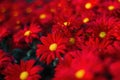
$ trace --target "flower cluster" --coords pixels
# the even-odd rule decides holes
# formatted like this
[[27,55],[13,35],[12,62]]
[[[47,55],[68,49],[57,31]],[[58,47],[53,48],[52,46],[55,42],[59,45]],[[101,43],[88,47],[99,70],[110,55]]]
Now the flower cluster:
[[120,71],[120,0],[1,0],[0,3],[0,80],[58,80],[120,80],[120,75],[119,77]]

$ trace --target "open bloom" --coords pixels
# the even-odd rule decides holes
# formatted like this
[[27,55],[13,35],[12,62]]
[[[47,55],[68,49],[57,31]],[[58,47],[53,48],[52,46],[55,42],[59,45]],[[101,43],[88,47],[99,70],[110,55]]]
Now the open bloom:
[[41,40],[42,44],[39,44],[36,52],[38,53],[36,54],[38,58],[39,56],[40,58],[40,60],[43,61],[47,62],[48,64],[53,60],[56,58],[59,58],[60,60],[61,56],[61,55],[65,54],[65,48],[66,50],[65,42],[66,42],[64,38],[62,37],[60,33],[51,33],[53,34],[48,34],[47,37],[43,37],[45,36],[41,37]]
[[5,80],[38,80],[42,77],[37,73],[39,72],[43,69],[38,65],[33,65],[35,64],[35,60],[30,60],[28,61],[24,62],[26,61],[21,61],[20,65],[16,64],[11,64],[6,68],[4,72],[5,78]]
[[[62,80],[60,79],[65,80],[98,80],[97,77],[95,79],[95,74],[103,73],[102,72],[102,66],[101,62],[97,56],[93,54],[90,54],[93,52],[85,53],[84,54],[84,50],[82,53],[78,53],[80,54],[73,59],[74,60],[68,59],[66,59],[57,66],[56,69],[55,76],[53,80]],[[65,63],[66,62],[68,63]]]
[[27,43],[31,42],[29,43],[31,43],[34,38],[38,38],[37,39],[39,38],[38,34],[41,30],[41,29],[38,25],[34,24],[31,24],[30,27],[24,27],[23,31],[22,29],[15,34],[14,34],[13,38],[15,43],[20,43],[18,42],[25,41]]

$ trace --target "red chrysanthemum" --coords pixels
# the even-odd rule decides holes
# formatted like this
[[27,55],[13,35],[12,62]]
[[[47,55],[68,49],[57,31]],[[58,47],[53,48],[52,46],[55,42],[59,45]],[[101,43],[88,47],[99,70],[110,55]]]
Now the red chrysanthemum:
[[65,44],[66,40],[62,37],[60,33],[51,33],[53,34],[48,34],[47,37],[42,36],[41,38],[41,42],[44,44],[40,44],[38,45],[37,54],[36,53],[37,57],[40,57],[40,60],[43,61],[47,62],[48,65],[52,60],[56,59],[54,58],[59,58],[60,60],[61,56],[61,55],[65,54],[65,50],[66,48]]
[[25,61],[21,61],[20,64],[21,65],[15,64],[11,64],[5,69],[4,73],[5,77],[5,80],[38,80],[42,77],[38,74],[42,69],[41,66],[37,65],[33,65],[35,64],[35,60],[31,60],[24,62]]
[[80,10],[81,12],[84,11],[90,10],[95,7],[98,6],[98,5],[100,1],[101,0],[73,0],[72,3],[75,7],[77,9],[75,10],[79,12]]
[[22,29],[15,34],[14,34],[13,38],[15,43],[20,43],[18,42],[25,41],[27,43],[31,42],[29,43],[31,43],[34,38],[38,38],[37,39],[39,38],[38,33],[42,32],[41,31],[41,30],[40,26],[39,26],[35,24],[31,24],[30,27],[24,27],[23,31]]
[[71,30],[78,29],[82,22],[78,21],[80,22],[77,21],[80,20],[80,17],[76,16],[77,15],[67,14],[66,16],[66,13],[59,13],[59,16],[57,13],[54,18],[54,22],[56,26],[56,28],[60,29],[64,29],[62,30],[66,29],[66,28]]
[[[86,45],[93,47],[93,46],[99,49],[97,50],[101,52],[102,51],[103,51],[102,54],[104,53],[105,54],[109,52],[110,52],[110,45],[114,44],[115,40],[116,42],[116,37],[113,35],[116,34],[116,27],[119,27],[119,23],[118,20],[117,20],[114,18],[103,17],[99,19],[98,19],[92,23],[92,21],[89,26],[88,24],[89,28],[88,31],[92,32],[91,33],[89,36],[89,40]],[[113,47],[112,51],[114,49],[115,50]],[[109,49],[108,47],[109,45]]]
[[[117,19],[113,17],[105,17],[105,15],[101,17],[100,15],[95,21],[94,21],[90,23],[91,24],[87,26],[89,26],[89,29],[90,27],[93,34],[91,35],[96,38],[103,39],[104,39],[108,38],[106,39],[110,38],[113,33],[115,33],[116,27],[120,26],[119,25],[119,23]],[[99,19],[99,17],[100,17],[100,18]],[[112,34],[111,35],[111,33],[112,33]]]
[[82,30],[76,31],[78,30],[74,31],[69,32],[71,31],[66,32],[66,34],[64,35],[67,39],[67,50],[70,51],[77,50],[81,49],[81,45],[82,45],[84,41],[83,40],[83,36],[79,36],[84,32]]
[[105,14],[113,16],[117,14],[117,12],[120,12],[119,7],[120,7],[120,3],[114,0],[115,1],[109,0],[111,1],[105,1],[102,3],[101,4],[100,6],[99,4],[99,9],[98,10],[102,15],[104,11],[104,15]]
[[[82,54],[80,52],[78,56],[74,58],[72,61],[70,60],[71,62],[68,61],[64,61],[62,62],[57,66],[57,68],[56,68],[56,73],[55,73],[55,76],[53,80],[61,80],[62,79],[62,80],[97,80],[98,77],[95,77],[95,74],[99,74],[99,73],[102,73],[103,69],[102,69],[102,64],[98,57],[93,54],[91,54],[92,52],[89,52],[89,53],[84,53],[84,51],[82,52]],[[65,62],[67,62],[65,65]],[[68,65],[66,65],[67,63]],[[68,62],[69,62],[69,65]],[[73,54],[74,54],[74,53]],[[67,57],[66,57],[67,58]],[[67,60],[68,60],[68,59]],[[101,75],[100,76],[101,76]]]

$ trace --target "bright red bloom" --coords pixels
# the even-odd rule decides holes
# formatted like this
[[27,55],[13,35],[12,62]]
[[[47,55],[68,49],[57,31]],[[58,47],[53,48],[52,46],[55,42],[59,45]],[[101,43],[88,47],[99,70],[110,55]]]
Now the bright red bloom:
[[67,50],[70,51],[77,50],[81,49],[81,45],[82,45],[84,41],[82,37],[83,36],[79,36],[83,33],[82,30],[76,31],[78,30],[74,31],[69,32],[71,31],[65,33],[67,34],[63,35],[66,36],[67,40]]
[[89,22],[90,22],[95,19],[95,13],[92,11],[85,11],[81,12],[81,22],[84,24],[88,23]]
[[77,9],[75,10],[79,12],[80,10],[81,12],[84,11],[90,10],[95,7],[98,6],[98,5],[100,1],[101,0],[73,0],[72,3],[75,7]]
[[5,78],[5,80],[38,80],[42,77],[37,73],[40,72],[42,70],[41,66],[37,65],[33,65],[35,64],[35,60],[30,60],[28,61],[24,62],[26,61],[22,61],[21,60],[20,65],[16,64],[11,64],[6,68],[4,72]]
[[[88,31],[90,32],[89,39],[88,43],[91,43],[89,44],[85,44],[92,47],[94,46],[94,47],[99,49],[97,50],[101,52],[102,51],[103,51],[102,54],[104,53],[105,55],[107,52],[107,55],[109,51],[110,53],[110,45],[112,45],[116,40],[115,36],[113,34],[117,33],[116,32],[116,27],[119,27],[119,21],[117,19],[110,17],[112,18],[107,17],[103,17],[99,19],[98,19],[92,23],[92,21],[89,26],[88,24],[89,28]],[[115,50],[114,47],[113,49]],[[109,45],[109,49],[108,47]]]
[[51,33],[53,34],[48,34],[47,37],[42,36],[40,40],[42,40],[40,41],[43,43],[38,45],[37,54],[36,53],[37,57],[40,57],[40,60],[43,61],[47,62],[48,65],[52,60],[55,60],[53,59],[57,58],[61,59],[63,57],[61,55],[65,54],[65,50],[66,48],[65,43],[66,41],[60,33]]
[[39,38],[38,33],[40,33],[41,29],[40,26],[39,26],[35,24],[31,24],[30,27],[24,27],[23,31],[22,29],[15,34],[14,34],[13,38],[15,43],[20,43],[18,42],[25,41],[27,43],[31,42],[29,43],[31,43],[34,38],[38,38],[37,39]]
[[[35,9],[37,10],[33,12],[35,13],[33,13],[35,17],[36,21],[42,24],[50,23],[52,19],[52,15],[49,11],[48,12],[46,7],[45,7],[41,8],[43,9]],[[31,17],[32,17],[32,16],[31,15]]]
[[109,0],[111,1],[105,1],[99,5],[99,9],[98,10],[102,15],[104,11],[104,14],[114,16],[120,11],[119,9],[120,5],[120,3],[114,0],[115,1]]
[[75,30],[73,29],[78,29],[82,22],[77,22],[81,19],[75,15],[69,14],[66,15],[66,13],[60,13],[56,15],[55,14],[54,21],[55,25],[58,25],[56,27],[59,29],[64,29],[62,30],[66,29]]
[[[96,74],[102,73],[102,66],[101,62],[98,57],[92,54],[91,53],[93,52],[86,53],[85,54],[83,50],[82,54],[78,53],[80,54],[76,57],[68,64],[68,61],[64,61],[62,62],[57,66],[55,76],[53,80],[62,80],[60,79],[65,80],[96,80],[97,76],[95,79],[95,74],[98,73]],[[67,62],[66,64],[63,62]],[[67,64],[69,65],[66,65]]]
[[[93,34],[92,35],[93,37],[101,39],[106,39],[110,38],[113,33],[115,33],[116,27],[120,26],[119,25],[119,23],[117,19],[113,17],[109,17],[101,16],[103,17],[99,16],[96,20],[90,23],[90,25],[87,25],[90,27]],[[99,18],[100,17],[102,18]],[[112,33],[112,34],[111,35],[111,33]]]

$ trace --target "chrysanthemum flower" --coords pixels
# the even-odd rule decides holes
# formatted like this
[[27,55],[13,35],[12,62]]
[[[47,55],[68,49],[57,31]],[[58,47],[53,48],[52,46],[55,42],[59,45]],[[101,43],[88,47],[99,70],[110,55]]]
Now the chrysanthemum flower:
[[33,65],[35,64],[35,60],[31,60],[27,61],[25,62],[26,61],[22,61],[21,60],[20,65],[16,64],[11,64],[7,67],[6,68],[4,72],[5,78],[5,80],[38,80],[42,77],[38,74],[42,69],[42,67],[38,65]]
[[40,40],[42,40],[40,41],[43,43],[38,45],[37,49],[36,53],[37,52],[36,54],[39,59],[40,56],[40,60],[43,61],[47,62],[48,65],[52,60],[55,60],[53,59],[57,58],[61,59],[63,57],[61,55],[65,54],[65,50],[66,48],[65,43],[66,41],[60,33],[51,33],[53,34],[48,34],[47,37],[42,36]]
[[95,17],[95,13],[92,11],[83,11],[85,12],[81,12],[81,21],[84,25],[85,24],[92,21],[92,19],[93,21]]
[[74,31],[69,32],[71,31],[66,31],[65,35],[63,36],[66,36],[67,42],[67,51],[71,51],[79,49],[81,49],[81,45],[82,45],[84,41],[83,40],[83,36],[79,36],[83,33],[82,30],[76,31],[78,30]]
[[43,24],[48,23],[52,20],[52,15],[49,11],[48,12],[46,7],[44,7],[42,8],[44,9],[36,9],[33,13],[35,17],[36,20],[40,22],[39,23]]
[[106,1],[102,3],[101,4],[98,10],[99,10],[102,15],[103,13],[103,12],[108,15],[112,15],[113,16],[117,14],[118,11],[119,13],[120,10],[119,9],[120,5],[119,2],[110,0],[111,1]]
[[75,16],[77,15],[67,14],[66,16],[66,13],[58,13],[60,14],[56,14],[54,18],[54,21],[55,25],[58,25],[57,28],[62,29],[67,28],[71,30],[78,29],[80,25],[82,22],[76,20],[80,20],[80,17]]
[[31,43],[33,39],[33,38],[37,38],[38,39],[39,38],[38,34],[41,30],[41,29],[38,25],[34,24],[31,24],[30,27],[24,27],[23,31],[22,29],[15,34],[14,33],[13,40],[14,38],[14,42],[18,43],[22,41],[26,41],[24,42],[28,43],[30,42]]
[[[95,22],[91,23],[93,22],[90,23],[91,27],[88,25],[91,31],[91,36],[89,36],[89,41],[87,41],[93,44],[90,44],[92,47],[94,44],[94,48],[95,46],[99,49],[98,50],[102,51],[101,50],[103,51],[108,50],[108,53],[110,49],[107,49],[108,46],[114,44],[111,42],[113,42],[117,41],[113,38],[116,37],[112,35],[116,33],[116,27],[120,26],[119,25],[118,23],[120,22],[114,18],[111,18],[103,17],[99,19],[98,18]],[[90,45],[88,44],[86,44],[88,45]]]
[[76,11],[80,11],[78,10],[84,11],[91,10],[93,7],[98,6],[100,0],[74,0],[76,1],[72,1],[72,4],[76,7]]
[[[99,39],[107,39],[110,38],[113,33],[115,33],[116,27],[118,27],[119,25],[118,23],[120,22],[115,18],[114,17],[105,17],[104,15],[102,18],[101,16],[98,16],[101,17],[101,18],[98,18],[95,21],[93,21],[93,23],[91,21],[90,26],[89,26],[91,29],[93,34],[93,37],[95,37],[95,38],[99,38]],[[91,27],[90,26],[91,26]],[[112,34],[111,33],[112,33]]]
[[78,55],[80,55],[78,58],[78,56],[73,59],[70,63],[69,65],[65,65],[68,63],[64,64],[66,63],[63,63],[67,61],[64,61],[59,64],[56,68],[56,71],[55,76],[53,80],[62,80],[60,79],[65,80],[94,80],[98,77],[95,78],[95,74],[103,73],[102,72],[102,66],[101,62],[98,57],[92,54],[90,53],[92,52],[87,53],[81,52],[83,53]]

